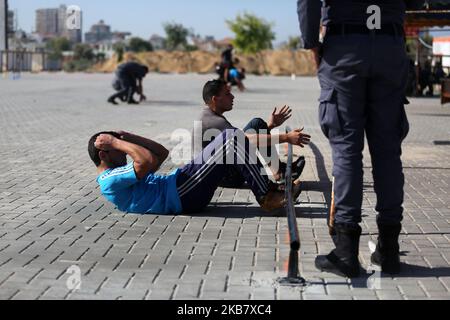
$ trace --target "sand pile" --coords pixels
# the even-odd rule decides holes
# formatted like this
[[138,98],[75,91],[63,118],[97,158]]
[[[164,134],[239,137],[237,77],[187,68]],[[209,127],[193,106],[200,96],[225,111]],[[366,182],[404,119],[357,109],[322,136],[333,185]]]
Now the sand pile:
[[[125,53],[123,61],[136,61],[148,66],[151,72],[170,73],[213,73],[215,70],[215,63],[220,61],[220,53],[215,53],[200,51],[187,52],[177,51],[173,52],[161,51],[155,51],[135,54],[131,53]],[[295,51],[285,50],[269,50],[253,55],[236,55],[241,61],[241,67],[246,68],[248,74],[288,75],[295,74],[299,76],[308,76],[315,75],[316,71],[311,53],[304,50]],[[117,59],[114,55],[112,58],[102,63],[96,65],[89,71],[94,72],[114,72],[118,65]]]

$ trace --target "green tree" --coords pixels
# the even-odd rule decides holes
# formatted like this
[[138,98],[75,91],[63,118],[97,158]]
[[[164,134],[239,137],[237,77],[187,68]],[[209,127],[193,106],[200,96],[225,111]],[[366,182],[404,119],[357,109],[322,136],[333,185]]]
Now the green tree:
[[122,43],[118,42],[113,45],[113,49],[117,57],[117,60],[119,63],[123,61],[123,57],[125,52],[125,45]]
[[185,28],[182,24],[170,23],[164,23],[163,26],[166,33],[166,41],[165,46],[167,50],[186,49],[188,45],[187,38],[193,33],[189,29]]
[[249,13],[245,13],[242,15],[238,15],[235,20],[227,20],[226,22],[231,31],[236,34],[233,44],[244,53],[254,54],[263,50],[272,48],[272,42],[275,38],[275,34],[272,30],[273,24],[267,22],[263,19]]
[[129,50],[133,52],[144,52],[153,51],[153,47],[151,43],[142,39],[143,38],[135,37],[133,38],[131,38],[129,44]]
[[62,68],[67,72],[75,72],[84,71],[90,68],[96,61],[97,56],[94,53],[93,49],[89,45],[85,44],[77,44],[73,50],[73,58],[71,61],[67,61]]
[[49,55],[50,59],[55,60],[62,59],[63,55],[62,56],[62,52],[71,50],[71,43],[68,39],[64,37],[59,37],[61,38],[54,38],[50,40],[46,43],[46,47],[50,54]]
[[[417,38],[407,38],[406,43],[406,50],[409,57],[415,61],[418,48],[418,46],[420,47],[420,51],[421,55],[419,59],[420,59],[420,61],[426,60],[428,56],[432,55],[432,49],[428,48],[418,41]],[[420,38],[430,47],[433,43],[433,38],[430,34],[426,33],[422,34]]]
[[84,60],[91,61],[95,59],[95,55],[92,49],[89,45],[85,44],[77,44],[74,49],[74,60]]
[[294,50],[296,50],[301,49],[302,45],[302,42],[300,38],[299,37],[291,36],[288,40],[286,46],[285,44],[285,49]]
[[106,54],[102,52],[100,52],[95,55],[95,60],[98,62],[104,62],[106,59]]

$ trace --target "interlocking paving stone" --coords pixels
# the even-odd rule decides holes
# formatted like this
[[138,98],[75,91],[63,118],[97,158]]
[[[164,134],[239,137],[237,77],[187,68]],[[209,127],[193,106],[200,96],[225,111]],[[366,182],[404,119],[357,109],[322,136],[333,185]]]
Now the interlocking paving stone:
[[[377,240],[376,217],[370,158],[366,149],[364,161],[363,235],[361,239],[360,259],[367,274],[351,281],[315,270],[314,261],[316,254],[326,254],[335,247],[328,234],[326,223],[331,183],[331,151],[317,123],[317,100],[319,88],[315,78],[248,77],[249,92],[236,94],[235,110],[227,116],[234,125],[242,127],[254,116],[268,116],[275,105],[288,104],[295,108],[290,127],[303,126],[313,137],[314,146],[294,150],[296,155],[305,155],[307,163],[303,177],[305,188],[296,207],[302,245],[300,252],[300,272],[311,284],[304,288],[279,287],[276,279],[287,275],[289,248],[287,221],[282,212],[263,214],[249,190],[217,189],[211,206],[204,213],[187,216],[161,216],[122,214],[101,196],[95,181],[95,170],[86,153],[87,139],[100,130],[123,129],[151,137],[172,149],[178,144],[170,139],[173,131],[180,128],[190,130],[201,108],[201,87],[212,75],[149,75],[146,79],[149,101],[139,106],[110,106],[104,101],[110,92],[109,85],[112,75],[91,74],[23,74],[19,82],[0,78],[0,128],[0,154],[4,171],[0,179],[0,299],[241,299],[284,300],[441,299],[450,300],[450,164],[450,147],[432,142],[448,140],[448,107],[441,107],[437,99],[413,99],[407,108],[412,130],[403,147],[405,178],[405,215],[401,238],[402,258],[404,273],[396,277],[371,272],[368,240]],[[81,270],[81,290],[72,290],[67,287],[71,274],[66,272],[75,265]],[[161,169],[168,173],[178,166],[169,161]]]

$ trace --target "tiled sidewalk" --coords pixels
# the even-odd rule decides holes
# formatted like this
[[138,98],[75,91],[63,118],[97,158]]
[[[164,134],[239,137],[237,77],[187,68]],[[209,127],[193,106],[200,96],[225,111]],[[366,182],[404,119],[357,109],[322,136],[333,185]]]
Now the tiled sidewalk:
[[[279,287],[275,279],[286,276],[289,253],[287,222],[285,217],[264,215],[248,190],[219,189],[209,210],[194,216],[157,216],[123,215],[102,198],[95,182],[95,170],[89,161],[86,150],[88,138],[95,132],[106,129],[123,129],[149,136],[172,148],[178,143],[170,140],[173,130],[181,128],[190,130],[201,108],[201,87],[211,76],[187,75],[151,75],[146,81],[149,101],[144,105],[114,107],[106,104],[111,75],[88,75],[40,74],[23,76],[21,80],[14,81],[0,78],[0,153],[3,173],[0,177],[0,299],[348,299],[450,299],[450,275],[450,145],[435,146],[434,141],[450,141],[450,108],[441,108],[437,99],[413,99],[408,109],[412,130],[404,146],[404,162],[406,178],[406,209],[401,244],[404,273],[394,279],[369,270],[367,276],[351,281],[315,271],[313,262],[316,255],[326,253],[333,247],[326,225],[327,200],[329,202],[330,149],[317,124],[318,83],[314,78],[301,78],[296,81],[282,77],[250,77],[247,83],[250,92],[237,94],[235,110],[228,117],[235,125],[242,126],[252,117],[269,115],[275,105],[290,104],[296,112],[289,126],[303,126],[313,137],[313,146],[295,152],[306,155],[305,189],[297,210],[301,241],[300,272],[310,282],[306,288]],[[368,154],[365,158],[365,187],[363,234],[361,241],[361,260],[365,269],[370,269],[368,242],[377,238],[370,161]],[[75,279],[79,271],[81,288],[75,291]],[[175,165],[168,162],[163,170],[169,172]]]

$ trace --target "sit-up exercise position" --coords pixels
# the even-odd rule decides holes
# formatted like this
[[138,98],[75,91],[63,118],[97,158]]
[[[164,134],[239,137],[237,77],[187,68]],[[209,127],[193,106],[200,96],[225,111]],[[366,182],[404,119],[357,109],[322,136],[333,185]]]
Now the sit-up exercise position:
[[[269,211],[281,208],[285,205],[285,194],[263,174],[264,170],[256,155],[256,150],[250,143],[242,131],[236,129],[226,130],[209,145],[189,164],[167,175],[160,175],[156,174],[163,162],[167,159],[169,152],[165,147],[149,139],[126,132],[104,132],[96,134],[90,139],[88,147],[89,155],[97,167],[98,173],[97,181],[104,196],[124,212],[147,214],[165,214],[198,213],[205,209],[212,199],[219,184],[230,168],[235,168],[244,176],[262,209]],[[295,199],[300,193],[299,187],[293,187],[293,194]],[[127,165],[127,155],[131,157],[132,161]]]
[[[281,162],[275,147],[276,144],[288,143],[302,147],[309,144],[311,136],[304,133],[302,129],[297,129],[285,134],[275,134],[272,130],[284,124],[292,115],[292,111],[287,105],[279,109],[277,107],[270,116],[267,122],[260,118],[256,118],[250,121],[243,130],[246,134],[247,138],[261,151],[273,172],[275,181],[281,181],[285,178],[286,164]],[[223,80],[213,80],[206,83],[203,90],[203,98],[205,105],[199,118],[201,125],[201,131],[196,129],[194,131],[193,141],[202,141],[202,147],[204,148],[211,142],[210,137],[217,137],[223,130],[236,128],[225,118],[225,113],[232,111],[234,107],[234,97],[229,88]],[[239,188],[244,185],[245,181],[244,177],[236,170],[230,169],[224,180],[220,184],[224,187]],[[305,159],[302,155],[293,165],[293,180],[299,179],[303,171],[305,164]],[[193,150],[196,155],[200,150]]]

